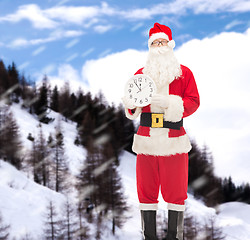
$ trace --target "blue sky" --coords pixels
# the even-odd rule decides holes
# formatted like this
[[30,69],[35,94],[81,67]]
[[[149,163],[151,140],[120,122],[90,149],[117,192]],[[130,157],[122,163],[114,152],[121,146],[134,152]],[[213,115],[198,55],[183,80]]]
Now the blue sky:
[[172,29],[177,48],[187,41],[194,39],[203,39],[219,33],[228,31],[243,32],[250,26],[250,1],[238,0],[198,0],[154,1],[142,0],[138,1],[130,0],[123,1],[111,0],[102,1],[90,0],[46,0],[42,1],[16,0],[1,0],[0,5],[0,56],[7,65],[14,61],[21,71],[35,80],[40,73],[47,74],[55,74],[59,65],[66,63],[72,65],[77,71],[81,71],[82,66],[88,59],[97,59],[107,55],[128,49],[147,50],[148,30],[152,27],[154,22],[158,22],[168,25]]

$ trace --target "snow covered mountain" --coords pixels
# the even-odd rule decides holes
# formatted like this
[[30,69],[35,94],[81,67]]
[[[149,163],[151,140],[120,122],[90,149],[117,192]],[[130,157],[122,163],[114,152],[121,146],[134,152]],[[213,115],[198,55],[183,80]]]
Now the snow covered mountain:
[[[3,217],[4,223],[11,224],[10,237],[14,237],[18,240],[24,239],[29,235],[30,239],[39,240],[43,230],[44,213],[49,201],[53,201],[59,209],[66,200],[66,196],[39,185],[34,182],[27,172],[18,171],[12,166],[0,159],[0,211]],[[200,200],[196,200],[190,193],[187,202],[187,212],[195,216],[196,221],[201,224],[205,224],[210,218],[216,219],[217,225],[221,227],[227,240],[234,240],[238,239],[245,240],[250,240],[250,205],[242,203],[234,202],[223,204],[216,209],[206,207]],[[122,179],[126,197],[130,209],[127,213],[128,219],[123,228],[119,230],[115,236],[107,233],[103,239],[107,239],[111,240],[116,239],[124,240],[127,239],[136,240],[141,239],[140,227],[140,216],[138,208],[138,203],[136,191],[135,172],[135,165],[136,161],[134,155],[124,151],[120,157],[121,161],[119,169]],[[46,137],[55,130],[56,124],[60,119],[65,143],[65,154],[68,160],[70,170],[73,176],[78,173],[80,166],[86,155],[86,149],[75,145],[74,142],[77,132],[75,123],[69,121],[65,122],[60,115],[52,111],[49,116],[55,118],[55,121],[47,125],[42,123],[42,128]],[[24,148],[23,153],[27,150],[31,149],[31,142],[26,138],[30,132],[35,137],[39,131],[37,119],[21,108],[19,104],[12,104],[11,109],[19,127]],[[166,205],[160,197],[160,208],[158,212],[161,216],[165,214]],[[202,240],[202,232],[200,238]]]

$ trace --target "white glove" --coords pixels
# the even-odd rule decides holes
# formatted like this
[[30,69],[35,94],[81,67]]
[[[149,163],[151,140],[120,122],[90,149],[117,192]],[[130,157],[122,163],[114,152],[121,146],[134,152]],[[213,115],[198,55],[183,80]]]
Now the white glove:
[[125,108],[132,109],[136,108],[136,105],[135,107],[127,97],[123,97],[122,100],[125,107]]
[[168,108],[169,104],[169,100],[168,96],[163,95],[159,94],[155,94],[152,98],[151,100],[151,104],[154,104],[162,108]]

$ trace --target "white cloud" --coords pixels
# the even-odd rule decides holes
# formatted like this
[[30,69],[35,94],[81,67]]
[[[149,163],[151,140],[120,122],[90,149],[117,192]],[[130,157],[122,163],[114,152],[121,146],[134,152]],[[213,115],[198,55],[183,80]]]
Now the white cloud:
[[[249,145],[250,135],[250,128],[249,124],[250,112],[250,97],[249,93],[250,85],[249,79],[250,71],[249,65],[250,45],[250,29],[244,33],[223,33],[201,40],[191,40],[176,50],[176,54],[181,63],[189,67],[193,72],[197,82],[201,98],[201,105],[199,109],[196,113],[185,120],[186,129],[197,139],[199,144],[206,143],[214,155],[217,172],[220,176],[227,176],[232,175],[237,182],[240,182],[249,179],[250,162],[248,160],[250,153]],[[123,95],[124,83],[141,67],[143,67],[146,59],[147,53],[134,50],[127,50],[122,52],[109,55],[100,59],[88,61],[84,64],[82,71],[83,80],[89,80],[90,90],[94,93],[98,93],[101,89],[108,101],[119,104]]]
[[90,7],[84,6],[80,6],[76,7],[70,6],[58,6],[60,7],[55,7],[44,10],[44,15],[51,19],[59,20],[61,22],[79,24],[83,24],[87,20],[98,16],[100,10],[99,7],[93,6],[88,6]]
[[50,64],[43,69],[44,73],[37,75],[37,84],[39,85],[43,78],[45,73],[47,75],[52,88],[57,85],[59,89],[63,87],[67,81],[69,83],[71,91],[73,92],[77,92],[80,88],[83,90],[89,89],[88,88],[84,82],[82,81],[81,77],[77,71],[77,70],[73,68],[70,64],[63,64],[58,67],[58,71],[56,75],[51,75],[51,72],[55,70],[55,66],[54,64]]
[[193,11],[196,14],[204,14],[222,12],[246,12],[250,11],[250,4],[248,0],[222,0],[218,1],[210,0],[177,0],[169,2],[163,3],[153,5],[148,8],[139,8],[122,11],[120,13],[123,17],[132,20],[150,19],[154,16],[163,15],[169,15],[173,14],[177,16],[185,14],[189,10]]
[[25,46],[44,44],[50,42],[51,42],[64,38],[68,38],[81,36],[85,33],[81,31],[69,30],[56,30],[49,34],[50,35],[46,38],[31,39],[29,40],[22,38],[18,38],[14,40],[7,45],[8,47],[12,48],[27,47]]
[[103,2],[100,6],[63,6],[59,5],[49,8],[43,10],[39,6],[35,4],[21,5],[15,13],[0,17],[0,23],[5,21],[10,22],[18,22],[22,20],[26,20],[30,21],[35,28],[42,29],[54,29],[63,24],[73,24],[79,25],[85,27],[89,27],[100,20],[98,20],[102,15],[108,16],[112,15],[117,14],[113,8],[109,7],[107,3]]
[[135,50],[126,50],[126,51],[113,54],[107,56],[103,58],[96,60],[91,60],[87,61],[82,70],[83,79],[88,81],[90,86],[91,91],[96,95],[101,89],[109,102],[119,103],[123,95],[123,91],[125,83],[138,69],[144,65],[146,54],[145,52],[139,52]]
[[7,46],[14,48],[16,48],[22,46],[27,46],[29,43],[29,41],[23,38],[18,38],[14,40]]
[[[0,22],[6,21],[11,22],[18,22],[22,20],[29,20],[36,29],[55,29],[59,26],[66,25],[77,25],[86,28],[94,26],[98,32],[102,32],[107,31],[102,24],[99,23],[103,20],[103,18],[112,16],[135,21],[147,19],[150,19],[154,16],[161,16],[165,17],[171,15],[179,16],[184,14],[188,11],[192,11],[196,14],[203,14],[223,12],[246,12],[250,11],[250,4],[249,0],[222,0],[218,1],[210,0],[177,0],[169,2],[156,4],[144,8],[122,9],[110,6],[106,2],[102,2],[100,5],[86,6],[71,6],[61,5],[66,2],[61,2],[60,4],[50,8],[42,9],[36,4],[31,4],[19,6],[18,10],[14,13],[1,17],[0,18]],[[98,26],[94,25],[98,24]]]
[[18,22],[25,19],[25,20],[29,20],[35,28],[41,29],[45,29],[47,28],[49,29],[57,27],[58,25],[56,22],[51,19],[50,19],[44,15],[43,11],[35,4],[30,4],[28,5],[24,5],[20,6],[16,12],[17,13],[11,14],[10,14],[4,17],[0,17],[0,21]]
[[106,32],[113,28],[112,25],[98,25],[94,27],[94,29],[97,33],[101,33],[101,34]]

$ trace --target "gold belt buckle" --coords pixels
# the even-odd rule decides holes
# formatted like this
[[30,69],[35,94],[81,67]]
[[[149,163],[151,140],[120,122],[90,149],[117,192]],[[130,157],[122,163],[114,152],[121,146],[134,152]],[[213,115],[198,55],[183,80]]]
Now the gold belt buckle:
[[163,126],[163,113],[152,113],[152,118],[151,127],[154,128],[162,128]]

